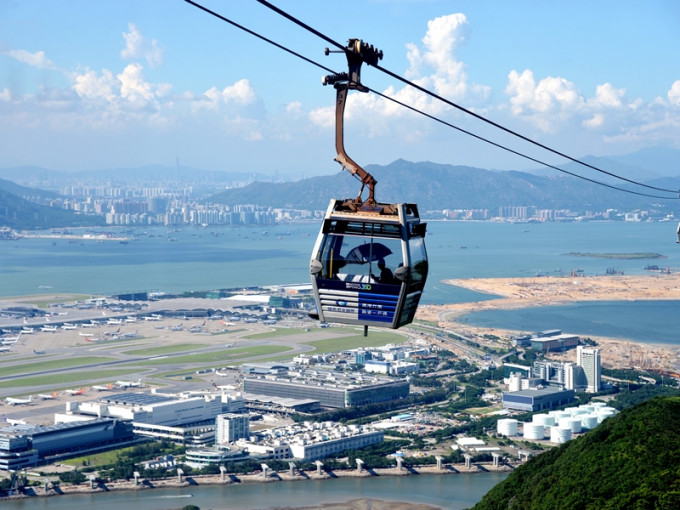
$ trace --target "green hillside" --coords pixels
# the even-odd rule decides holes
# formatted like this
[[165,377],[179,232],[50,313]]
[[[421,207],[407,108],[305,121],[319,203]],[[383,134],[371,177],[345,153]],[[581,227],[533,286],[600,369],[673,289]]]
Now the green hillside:
[[680,509],[680,397],[657,397],[622,411],[619,415],[609,418],[595,429],[581,437],[533,458],[515,470],[508,478],[492,489],[473,509],[477,510],[494,509],[551,509]]

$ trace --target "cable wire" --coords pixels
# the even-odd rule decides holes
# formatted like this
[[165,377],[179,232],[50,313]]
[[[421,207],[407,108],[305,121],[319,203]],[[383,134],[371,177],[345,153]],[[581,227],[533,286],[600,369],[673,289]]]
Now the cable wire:
[[[653,186],[620,176],[602,169],[545,145],[502,125],[457,104],[421,86],[416,84],[385,68],[376,63],[372,66],[391,77],[426,94],[484,122],[491,125],[525,141],[566,159],[594,170],[624,181],[653,190],[677,194],[679,190],[671,190]],[[347,51],[346,47],[329,37],[270,3],[266,0],[256,0],[261,4],[279,14],[294,23],[338,48]]]
[[[677,199],[680,197],[668,197],[649,194],[623,188],[592,179],[560,168],[520,152],[464,129],[368,87],[367,90],[383,98],[453,129],[506,151],[544,166],[589,182],[616,190],[641,196],[662,199]],[[656,190],[676,194],[677,190],[669,190],[648,185],[611,173],[547,147],[507,128],[483,117],[456,104],[387,70],[377,64],[373,66],[392,77],[409,85],[439,100],[494,126],[553,153],[597,171],[628,182],[637,185]],[[188,3],[219,19],[315,66],[331,74],[339,74],[333,70],[295,51],[233,21],[203,6],[192,0],[184,0]],[[347,48],[302,22],[265,0],[256,0],[260,3],[324,40],[344,52]]]

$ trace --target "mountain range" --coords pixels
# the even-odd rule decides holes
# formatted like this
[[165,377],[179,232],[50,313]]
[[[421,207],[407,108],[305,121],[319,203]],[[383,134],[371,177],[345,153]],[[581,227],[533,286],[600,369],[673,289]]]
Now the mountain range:
[[[368,165],[364,168],[377,179],[376,199],[383,203],[413,202],[419,204],[420,212],[462,209],[487,209],[493,217],[500,207],[531,206],[541,209],[566,209],[579,213],[612,209],[621,211],[648,210],[658,217],[669,215],[680,216],[680,205],[677,194],[652,189],[680,190],[680,168],[676,170],[676,161],[680,161],[680,150],[655,148],[642,150],[629,155],[609,158],[584,157],[582,161],[603,171],[599,172],[573,162],[559,167],[561,171],[549,168],[520,171],[501,171],[427,162],[411,162],[399,159],[388,165]],[[295,181],[281,182],[269,176],[240,172],[209,171],[181,166],[152,165],[138,168],[62,172],[36,167],[0,168],[0,225],[40,228],[73,225],[86,218],[79,215],[62,215],[68,211],[36,208],[31,203],[56,197],[56,192],[37,189],[44,186],[56,191],[71,185],[97,185],[139,187],[145,186],[190,187],[195,192],[192,200],[227,205],[252,204],[267,207],[315,210],[324,210],[331,198],[352,198],[358,195],[362,184],[345,171]],[[644,183],[647,187],[612,177],[609,173],[632,181]],[[587,180],[569,174],[584,176]]]

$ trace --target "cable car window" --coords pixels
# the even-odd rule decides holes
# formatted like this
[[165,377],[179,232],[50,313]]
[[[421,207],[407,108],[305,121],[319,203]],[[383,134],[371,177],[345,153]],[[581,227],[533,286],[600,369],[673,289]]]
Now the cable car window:
[[320,251],[319,259],[322,263],[321,278],[353,282],[392,284],[401,284],[394,276],[394,272],[403,264],[402,259],[401,241],[397,239],[382,239],[376,240],[371,238],[337,235],[331,234],[326,237]]
[[428,267],[427,256],[425,248],[424,237],[413,237],[409,239],[409,248],[411,259],[411,278],[412,282],[421,282],[427,277]]

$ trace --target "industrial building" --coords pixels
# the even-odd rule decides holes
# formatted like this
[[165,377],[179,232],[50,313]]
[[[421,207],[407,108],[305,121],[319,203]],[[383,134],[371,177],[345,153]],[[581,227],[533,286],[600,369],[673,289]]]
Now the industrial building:
[[93,420],[44,426],[20,425],[0,429],[0,470],[16,470],[51,463],[57,460],[100,451],[134,442],[132,425],[121,420],[101,418]]
[[102,397],[92,402],[68,402],[66,408],[67,413],[81,415],[116,418],[133,422],[134,434],[160,439],[167,439],[182,444],[198,445],[212,443],[215,436],[215,418],[224,411],[221,396],[204,396],[181,399],[169,396],[146,393],[120,393]]
[[531,338],[531,348],[540,352],[560,352],[578,346],[579,342],[579,337],[575,335],[563,334],[559,334],[559,335]]
[[574,400],[574,391],[555,388],[538,388],[534,389],[529,389],[512,392],[502,392],[503,408],[521,411],[528,411],[532,412],[547,409],[551,409],[568,404]]
[[307,399],[318,400],[322,407],[343,408],[388,401],[406,397],[409,393],[410,386],[408,381],[402,380],[381,379],[372,377],[334,372],[309,371],[307,372],[291,372],[285,375],[275,376],[246,377],[243,382],[243,390],[248,393],[297,399]]

